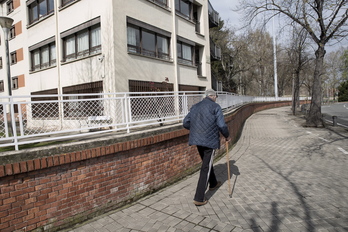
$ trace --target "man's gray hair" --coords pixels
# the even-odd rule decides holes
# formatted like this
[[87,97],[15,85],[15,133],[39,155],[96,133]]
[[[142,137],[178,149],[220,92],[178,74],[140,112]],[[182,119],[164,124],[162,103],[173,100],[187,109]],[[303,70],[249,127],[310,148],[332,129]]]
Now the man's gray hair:
[[206,96],[216,96],[217,95],[215,90],[211,89],[207,89],[205,92]]

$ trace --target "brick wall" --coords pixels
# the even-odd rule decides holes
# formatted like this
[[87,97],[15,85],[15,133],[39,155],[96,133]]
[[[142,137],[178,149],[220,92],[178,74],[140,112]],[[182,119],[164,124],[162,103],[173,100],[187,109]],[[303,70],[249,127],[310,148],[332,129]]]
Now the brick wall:
[[[200,164],[200,159],[194,146],[187,146],[188,131],[177,125],[175,130],[164,129],[159,133],[121,141],[111,139],[103,146],[94,146],[90,141],[78,146],[79,150],[54,155],[48,150],[46,155],[36,156],[25,151],[12,155],[18,157],[13,159],[2,159],[0,167],[0,231],[57,231],[119,207],[129,203],[178,180],[197,170]],[[233,138],[237,140],[245,120],[252,114],[257,111],[291,104],[289,102],[252,104],[243,107],[225,117]],[[223,154],[225,148],[223,143],[219,155]]]

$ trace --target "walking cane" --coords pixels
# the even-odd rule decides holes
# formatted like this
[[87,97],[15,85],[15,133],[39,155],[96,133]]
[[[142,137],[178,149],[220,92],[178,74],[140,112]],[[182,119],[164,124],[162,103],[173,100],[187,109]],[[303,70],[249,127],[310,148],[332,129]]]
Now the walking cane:
[[227,141],[226,144],[226,153],[227,163],[226,161],[228,172],[228,190],[229,196],[231,199],[232,195],[230,191],[231,189],[230,176],[230,171],[229,158],[228,143]]

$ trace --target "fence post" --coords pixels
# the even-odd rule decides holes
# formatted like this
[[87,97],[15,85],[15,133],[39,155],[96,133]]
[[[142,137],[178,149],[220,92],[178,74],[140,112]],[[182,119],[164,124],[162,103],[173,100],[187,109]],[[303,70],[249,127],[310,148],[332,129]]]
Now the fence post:
[[23,105],[19,104],[18,105],[18,117],[20,132],[20,136],[23,136],[24,134],[24,128],[23,121],[24,123],[23,116],[22,108],[21,106]]
[[185,91],[182,96],[183,106],[183,111],[184,115],[187,115],[188,114],[188,110],[187,97]]
[[337,126],[337,116],[332,116],[333,124],[333,126]]
[[14,106],[13,98],[14,97],[10,96],[10,121],[11,125],[9,125],[11,128],[14,140],[13,141],[15,146],[15,150],[19,150],[18,143],[17,133],[15,117]]
[[124,106],[125,110],[125,119],[126,123],[127,133],[130,133],[130,126],[129,124],[131,116],[131,104],[129,95],[127,98],[127,93],[125,93],[124,98],[124,102],[125,102]]

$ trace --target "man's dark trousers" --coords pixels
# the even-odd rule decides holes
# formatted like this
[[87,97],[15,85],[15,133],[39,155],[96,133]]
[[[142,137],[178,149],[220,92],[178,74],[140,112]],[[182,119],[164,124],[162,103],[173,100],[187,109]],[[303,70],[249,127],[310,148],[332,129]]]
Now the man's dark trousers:
[[205,192],[209,183],[210,187],[215,187],[217,184],[217,180],[214,171],[213,166],[213,162],[215,153],[215,149],[210,148],[202,146],[197,146],[197,148],[202,160],[202,164],[199,178],[195,196],[194,199],[196,201],[203,202],[204,200]]

